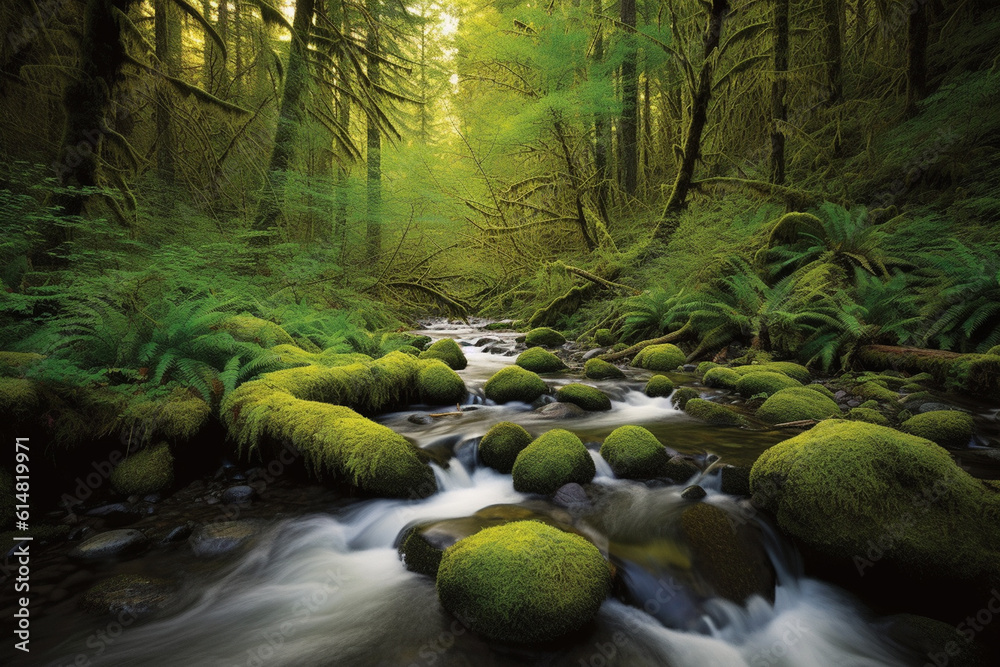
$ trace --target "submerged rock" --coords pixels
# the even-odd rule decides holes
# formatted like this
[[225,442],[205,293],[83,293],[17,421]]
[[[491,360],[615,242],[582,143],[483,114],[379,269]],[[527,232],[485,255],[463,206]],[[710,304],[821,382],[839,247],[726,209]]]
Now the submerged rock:
[[588,412],[574,403],[566,402],[554,402],[544,405],[536,410],[535,413],[540,418],[553,420],[568,419],[572,419],[586,416]]
[[703,499],[707,496],[707,492],[700,485],[691,485],[683,490],[681,493],[681,497],[686,500],[695,501]]
[[148,545],[148,540],[142,532],[132,529],[119,529],[103,532],[89,538],[72,549],[68,555],[72,558],[79,560],[98,560],[133,556],[145,550]]
[[250,542],[255,536],[261,532],[262,526],[258,521],[248,520],[238,520],[234,521],[213,523],[204,525],[196,529],[189,539],[190,546],[195,555],[203,557],[213,557],[226,554]]
[[553,502],[561,507],[572,510],[588,510],[592,505],[583,487],[575,482],[566,484],[559,488],[553,497]]
[[175,586],[168,580],[133,574],[122,574],[103,580],[85,592],[81,599],[82,607],[91,614],[112,615],[126,614],[137,617],[147,615],[161,609],[172,595]]

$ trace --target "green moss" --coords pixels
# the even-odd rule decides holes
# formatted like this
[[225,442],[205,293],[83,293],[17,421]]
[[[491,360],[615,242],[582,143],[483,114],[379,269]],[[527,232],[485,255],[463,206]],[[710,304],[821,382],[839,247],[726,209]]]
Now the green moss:
[[804,366],[792,362],[778,361],[773,361],[769,362],[735,367],[731,369],[740,375],[759,372],[768,372],[781,373],[790,377],[805,385],[810,383],[812,378],[810,371]]
[[897,413],[895,417],[896,421],[900,423],[904,422],[912,417],[913,415],[911,411],[905,409]]
[[736,389],[743,397],[750,397],[762,395],[770,396],[782,389],[793,387],[802,387],[801,383],[781,373],[769,372],[764,371],[744,374],[737,383]]
[[432,343],[432,339],[426,335],[418,335],[412,337],[409,344],[415,347],[419,350],[423,351]]
[[683,410],[685,409],[687,403],[692,399],[696,399],[700,397],[700,395],[698,391],[690,387],[682,387],[675,390],[671,397],[671,402],[674,407]]
[[973,434],[974,425],[973,418],[966,413],[954,410],[940,410],[927,412],[913,416],[901,423],[900,431],[932,441],[943,447],[954,448],[963,448],[968,444]]
[[900,386],[900,391],[908,393],[914,393],[924,391],[925,387],[921,384],[913,383],[908,383]]
[[512,643],[535,643],[559,638],[581,627],[595,616],[611,587],[610,569],[598,549],[582,537],[533,521],[522,521],[485,529],[456,543],[444,552],[437,577],[437,590],[442,606],[477,633],[488,639]]
[[593,358],[586,361],[584,367],[584,375],[588,378],[597,380],[614,379],[620,379],[625,377],[625,374],[616,366],[606,361],[597,358]]
[[518,454],[532,442],[532,437],[524,428],[514,423],[505,421],[497,423],[488,430],[481,440],[478,446],[478,451],[480,458],[484,464],[502,473],[510,474]]
[[632,362],[632,366],[654,371],[673,371],[686,363],[686,356],[684,352],[674,345],[668,343],[659,345],[651,345],[644,348],[635,356]]
[[764,402],[757,410],[756,415],[759,419],[772,424],[777,424],[810,419],[820,420],[835,415],[840,416],[839,406],[831,399],[818,392],[811,390],[807,387],[793,387],[778,391]]
[[332,350],[311,352],[295,345],[277,345],[271,349],[271,353],[277,356],[282,363],[288,366],[299,366],[316,365],[326,367],[337,367],[360,363],[369,364],[374,360],[370,357],[359,353],[342,354]]
[[889,426],[889,420],[876,409],[861,407],[850,409],[847,414],[847,419],[854,421],[860,421],[885,426]]
[[594,336],[594,340],[597,345],[603,347],[607,347],[611,346],[616,342],[616,338],[610,329],[603,328],[605,329],[596,329]]
[[687,414],[716,426],[741,426],[746,422],[742,416],[728,407],[714,402],[698,398],[692,398],[686,402],[684,409]]
[[674,390],[674,385],[672,381],[669,377],[662,375],[654,375],[647,383],[644,389],[644,393],[650,397],[668,397]]
[[980,583],[1000,581],[1000,564],[994,554],[1000,539],[1000,497],[957,466],[946,450],[928,440],[877,425],[830,419],[765,451],[752,467],[751,482],[755,504],[774,514],[782,530],[827,555],[854,561],[855,565],[878,544],[881,557],[917,579],[930,575],[955,577]]
[[162,438],[172,442],[189,441],[207,424],[212,414],[211,407],[199,396],[184,388],[178,388],[165,398],[146,398],[132,401],[122,415],[124,424],[130,431],[143,433],[150,438]]
[[18,376],[23,374],[24,370],[45,359],[44,355],[33,353],[29,353],[0,351],[0,376]]
[[467,388],[462,378],[442,361],[434,359],[421,361],[421,367],[417,375],[417,383],[421,402],[432,405],[452,405],[461,403],[467,395]]
[[529,347],[537,346],[553,348],[562,346],[566,342],[566,338],[560,333],[548,327],[539,327],[528,332],[525,339],[525,344]]
[[867,400],[862,403],[858,406],[859,408],[877,410],[880,405],[877,400]]
[[426,541],[419,531],[419,526],[415,526],[408,531],[398,547],[398,551],[404,562],[406,568],[411,571],[433,577],[437,576],[443,553]]
[[876,381],[869,381],[856,386],[851,390],[853,395],[866,399],[871,399],[879,401],[896,401],[899,397],[898,393],[881,385]]
[[695,374],[700,377],[704,376],[708,371],[714,368],[719,367],[719,364],[714,362],[708,361],[703,361],[698,364],[696,369]]
[[396,349],[396,351],[415,357],[419,357],[421,350],[411,345],[404,345]]
[[556,392],[555,396],[557,401],[571,403],[585,410],[592,411],[603,411],[611,409],[611,400],[605,393],[594,387],[578,383],[572,383],[561,387]]
[[735,390],[737,384],[742,376],[734,370],[726,367],[716,367],[707,371],[703,377],[702,381],[704,385],[708,387],[730,389]]
[[548,387],[539,376],[518,366],[510,366],[495,373],[486,383],[484,387],[485,397],[497,403],[504,403],[512,401],[532,402],[548,391]]
[[600,453],[618,477],[632,479],[647,479],[666,475],[666,466],[670,458],[665,448],[650,431],[640,426],[626,425],[616,429],[606,437],[601,447]]
[[263,347],[270,347],[281,344],[294,344],[292,337],[278,324],[247,314],[243,314],[224,319],[213,328],[227,332],[235,339],[240,341],[257,343]]
[[551,494],[567,483],[574,482],[581,484],[589,483],[596,473],[595,464],[589,453],[578,437],[571,432],[561,429],[556,429],[547,432],[535,440],[518,454],[512,469],[512,473],[515,490],[528,493]]
[[829,389],[825,386],[821,384],[815,383],[810,383],[803,385],[807,388],[818,392],[824,396],[832,400],[835,398],[835,394]]
[[567,368],[566,364],[555,355],[540,347],[533,347],[526,350],[519,355],[515,362],[518,366],[535,373],[548,373],[561,371]]
[[454,370],[462,370],[466,368],[467,364],[467,360],[461,349],[455,341],[451,339],[443,339],[433,343],[419,355],[419,359],[439,359],[445,363]]
[[616,353],[624,350],[630,347],[625,343],[619,342],[611,347],[610,352]]
[[136,495],[143,496],[151,493],[163,491],[173,483],[174,473],[173,467],[174,461],[167,443],[162,443],[157,446],[131,454],[112,471],[110,481],[115,490],[124,495]]
[[25,379],[0,377],[0,414],[21,416],[30,413],[38,408],[40,399],[35,382]]

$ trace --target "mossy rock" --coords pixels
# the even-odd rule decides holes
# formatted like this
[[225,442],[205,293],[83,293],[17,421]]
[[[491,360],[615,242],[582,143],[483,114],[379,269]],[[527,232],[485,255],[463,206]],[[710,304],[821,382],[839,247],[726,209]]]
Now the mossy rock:
[[442,361],[448,365],[452,370],[462,370],[466,368],[467,364],[467,360],[461,349],[455,341],[451,339],[442,339],[432,344],[419,355],[419,359],[437,359]]
[[602,391],[594,387],[578,383],[572,383],[560,387],[556,392],[555,396],[557,401],[571,403],[587,411],[604,411],[612,409],[611,402],[609,397]]
[[541,347],[531,347],[520,354],[517,358],[515,362],[518,366],[535,373],[548,373],[561,371],[567,368],[566,364],[555,355]]
[[443,362],[439,360],[422,360],[422,367],[418,373],[417,378],[419,393],[422,402],[432,405],[453,405],[461,403],[467,395],[467,389],[463,379]]
[[0,377],[0,414],[21,416],[29,414],[38,408],[40,399],[35,381],[18,378]]
[[690,387],[681,387],[676,389],[671,396],[671,403],[676,409],[684,410],[687,404],[690,400],[699,398],[700,394],[698,391]]
[[601,329],[597,329],[594,334],[594,340],[597,345],[603,347],[608,347],[614,345],[616,341],[616,338],[610,329],[603,328]]
[[432,545],[420,534],[419,527],[415,526],[408,531],[399,545],[398,551],[407,570],[432,577],[436,577],[440,564],[443,552]]
[[802,387],[801,383],[794,379],[782,373],[762,371],[743,375],[737,383],[736,391],[745,397],[750,397],[763,395],[768,397],[780,390],[791,387]]
[[213,327],[214,329],[227,332],[237,341],[252,342],[266,348],[282,344],[294,344],[293,337],[278,324],[247,314],[243,314],[226,318]]
[[518,454],[532,442],[532,436],[522,427],[512,422],[504,421],[493,425],[482,438],[478,446],[479,457],[484,464],[502,473],[510,474]]
[[205,400],[185,388],[177,388],[164,398],[149,398],[137,399],[130,402],[122,415],[125,426],[134,433],[144,433],[148,437],[157,437],[176,443],[190,440],[200,432],[208,423],[212,415],[212,408]]
[[896,401],[899,397],[898,393],[878,383],[878,381],[867,381],[852,388],[851,393],[854,395],[864,399],[870,399],[880,401]]
[[648,396],[653,398],[660,397],[668,397],[674,392],[674,384],[669,377],[662,375],[654,375],[647,383],[644,389],[644,393]]
[[582,485],[590,482],[596,473],[596,467],[587,449],[576,435],[563,429],[554,429],[537,438],[517,455],[512,470],[513,481],[515,490],[527,493],[552,494],[562,486],[571,482],[575,482]]
[[648,479],[666,475],[666,467],[670,457],[666,449],[651,432],[640,426],[626,425],[617,428],[607,436],[601,446],[600,453],[618,477],[629,479]]
[[714,368],[719,367],[719,364],[711,361],[703,361],[698,364],[695,371],[695,375],[702,377],[710,370]]
[[615,379],[621,379],[626,376],[617,366],[601,359],[593,358],[586,361],[584,367],[584,374],[587,378],[596,380]]
[[632,359],[632,366],[653,371],[673,371],[686,363],[686,354],[674,344],[651,345],[644,348]]
[[537,643],[559,638],[580,628],[595,616],[611,587],[610,569],[597,548],[583,538],[535,521],[522,521],[485,529],[458,542],[444,552],[437,575],[437,590],[442,606],[476,633],[490,640],[519,644]]
[[629,347],[626,343],[618,342],[611,347],[610,352],[615,353],[623,351]]
[[515,365],[502,369],[493,375],[486,383],[484,387],[485,397],[497,403],[504,403],[515,401],[531,403],[547,392],[548,388],[544,381],[536,374]]
[[900,386],[900,391],[911,394],[914,393],[925,391],[924,385],[916,383],[908,383]]
[[428,346],[432,343],[431,337],[426,335],[417,335],[412,337],[409,344],[413,346],[422,351],[426,350]]
[[811,372],[804,366],[793,362],[777,361],[770,362],[741,366],[737,366],[730,369],[741,375],[759,372],[772,372],[784,374],[796,380],[804,385],[810,384],[812,377]]
[[901,423],[900,430],[906,433],[933,441],[942,447],[958,449],[967,446],[973,434],[974,426],[973,418],[966,413],[954,410],[936,410],[913,416]]
[[692,398],[685,403],[684,411],[691,416],[716,426],[742,426],[745,422],[743,416],[726,406],[708,400],[697,398]]
[[144,495],[163,491],[173,483],[174,475],[173,465],[174,461],[167,443],[162,443],[154,447],[131,454],[114,469],[110,476],[111,484],[116,491],[124,495]]
[[703,384],[708,387],[734,390],[742,376],[733,369],[719,366],[708,370],[705,374],[702,379]]
[[566,338],[560,333],[548,327],[539,327],[528,332],[525,338],[525,342],[526,346],[531,347],[538,346],[551,348],[560,347],[566,342]]
[[724,465],[720,471],[720,489],[723,493],[740,496],[750,496],[750,478],[751,466],[741,465],[742,466]]
[[396,349],[396,351],[415,357],[419,357],[421,350],[411,345],[404,345]]
[[697,503],[681,513],[681,529],[691,549],[693,564],[710,587],[712,593],[738,604],[742,604],[754,594],[769,599],[774,598],[775,574],[766,553],[747,527],[735,525],[720,507],[704,503]]
[[878,425],[831,419],[766,450],[755,463],[750,476],[755,505],[774,514],[780,529],[825,555],[862,568],[873,544],[879,547],[880,558],[920,581],[926,576],[960,579],[981,584],[1000,582],[1000,562],[996,558],[996,545],[1000,543],[1000,496],[957,466],[946,450],[928,440]]
[[820,420],[836,415],[840,416],[840,409],[836,402],[817,391],[813,391],[806,387],[791,387],[777,392],[766,400],[757,410],[756,416],[763,421],[773,424],[777,424],[811,419]]
[[878,401],[872,400],[868,400],[861,403],[858,407],[860,408],[876,410],[878,409],[880,405]]
[[857,421],[861,421],[884,426],[888,426],[890,422],[882,413],[875,409],[860,407],[849,410],[846,416],[848,420]]
[[816,391],[830,399],[834,401],[835,397],[834,392],[829,389],[825,386],[821,384],[815,383],[810,383],[808,384],[802,385],[811,390]]

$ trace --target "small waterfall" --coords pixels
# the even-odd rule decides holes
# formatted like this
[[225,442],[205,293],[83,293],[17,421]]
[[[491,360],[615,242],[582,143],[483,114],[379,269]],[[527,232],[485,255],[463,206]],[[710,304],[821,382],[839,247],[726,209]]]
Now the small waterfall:
[[612,469],[610,466],[597,451],[588,449],[588,452],[594,461],[596,472],[595,478],[614,478],[614,474]]

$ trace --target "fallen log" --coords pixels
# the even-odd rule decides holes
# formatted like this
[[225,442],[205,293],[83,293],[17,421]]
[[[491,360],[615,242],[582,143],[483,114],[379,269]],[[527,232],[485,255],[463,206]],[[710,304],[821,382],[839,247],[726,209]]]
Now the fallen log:
[[948,388],[991,397],[1000,397],[1000,355],[966,354],[941,350],[883,345],[867,345],[859,349],[856,359],[866,370],[878,371],[890,369],[911,374],[927,372],[938,382]]

